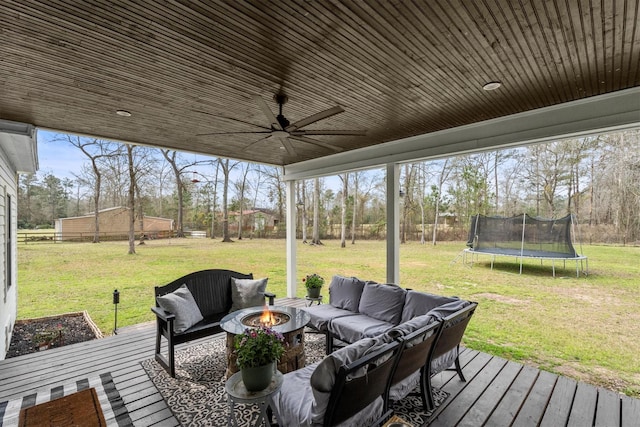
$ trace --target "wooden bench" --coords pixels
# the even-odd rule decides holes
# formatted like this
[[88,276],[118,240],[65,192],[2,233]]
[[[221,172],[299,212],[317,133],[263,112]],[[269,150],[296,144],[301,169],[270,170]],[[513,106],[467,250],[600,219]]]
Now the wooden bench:
[[[175,378],[175,349],[176,345],[222,332],[220,321],[230,310],[232,306],[231,278],[244,279],[254,279],[252,274],[245,274],[229,270],[215,269],[209,269],[188,274],[166,285],[155,287],[155,297],[161,296],[173,292],[186,283],[204,319],[181,333],[176,333],[174,327],[175,315],[160,308],[156,301],[156,306],[151,309],[156,316],[157,328],[155,350],[155,360],[169,372],[171,376]],[[161,355],[161,346],[162,336],[167,340],[167,356]],[[269,306],[274,304],[275,294],[265,292],[265,298],[269,298]]]

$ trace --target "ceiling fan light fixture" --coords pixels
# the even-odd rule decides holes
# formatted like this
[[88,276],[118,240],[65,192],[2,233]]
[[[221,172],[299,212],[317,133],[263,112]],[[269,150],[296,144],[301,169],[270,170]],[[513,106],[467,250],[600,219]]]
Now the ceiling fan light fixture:
[[131,117],[132,115],[129,111],[118,109],[120,110],[116,110],[116,114],[123,117]]
[[502,85],[503,84],[499,81],[491,81],[493,82],[489,82],[483,85],[482,89],[486,91],[490,91],[495,90],[501,87]]

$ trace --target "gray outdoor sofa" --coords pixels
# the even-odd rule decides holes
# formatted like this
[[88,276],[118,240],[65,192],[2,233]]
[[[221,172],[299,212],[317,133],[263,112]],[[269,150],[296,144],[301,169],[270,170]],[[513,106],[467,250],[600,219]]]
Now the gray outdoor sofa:
[[[389,402],[401,400],[418,386],[426,410],[433,407],[430,377],[454,365],[461,380],[465,381],[458,358],[460,341],[478,303],[403,289],[395,285],[379,284],[358,279],[334,276],[329,289],[330,297],[329,304],[304,308],[311,316],[310,326],[327,336],[327,355],[324,360],[287,374],[281,390],[273,397],[274,411],[281,426],[315,426],[326,425],[359,426],[381,425],[389,415]],[[382,348],[386,348],[395,341],[399,346],[393,366],[385,378],[377,378],[375,386],[370,380],[363,390],[370,391],[368,400],[343,388],[352,381],[357,381],[366,371],[362,362]],[[336,407],[351,407],[353,409],[336,417]],[[345,345],[334,351],[334,340],[340,341]]]

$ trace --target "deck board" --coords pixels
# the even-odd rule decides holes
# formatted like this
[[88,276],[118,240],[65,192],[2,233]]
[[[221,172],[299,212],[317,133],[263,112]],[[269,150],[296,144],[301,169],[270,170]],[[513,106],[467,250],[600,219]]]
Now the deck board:
[[[433,426],[528,426],[558,422],[562,425],[585,425],[630,427],[637,426],[640,418],[640,400],[621,395],[503,359],[469,349],[462,349],[460,359],[467,382],[461,381],[454,370],[448,370],[434,376],[432,383],[449,393],[449,397],[434,413],[429,423]],[[177,427],[179,424],[139,362],[154,357],[155,322],[121,329],[118,335],[0,361],[0,401],[17,398],[29,393],[110,371],[135,426]],[[305,299],[279,299],[277,305],[305,306]],[[179,346],[180,348],[223,337],[219,335]]]

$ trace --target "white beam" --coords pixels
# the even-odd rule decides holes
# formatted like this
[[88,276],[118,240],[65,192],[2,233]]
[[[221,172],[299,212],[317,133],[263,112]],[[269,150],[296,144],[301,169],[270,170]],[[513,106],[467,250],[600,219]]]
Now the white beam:
[[378,167],[390,163],[397,163],[447,157],[452,155],[503,148],[619,130],[640,127],[640,87],[624,90],[490,120],[474,124],[412,137],[285,166],[284,180],[288,180],[339,174],[348,171]]
[[297,287],[297,282],[296,278],[297,274],[297,258],[296,235],[296,220],[295,181],[288,181],[286,184],[286,203],[287,207],[286,212],[286,260],[287,282],[287,297],[291,298],[296,297]]
[[398,201],[399,197],[399,164],[387,164],[386,172],[386,210],[387,214],[386,259],[386,267],[387,275],[386,279],[388,283],[400,284],[399,272],[400,264],[399,258],[400,242],[400,235],[399,218],[400,214]]

